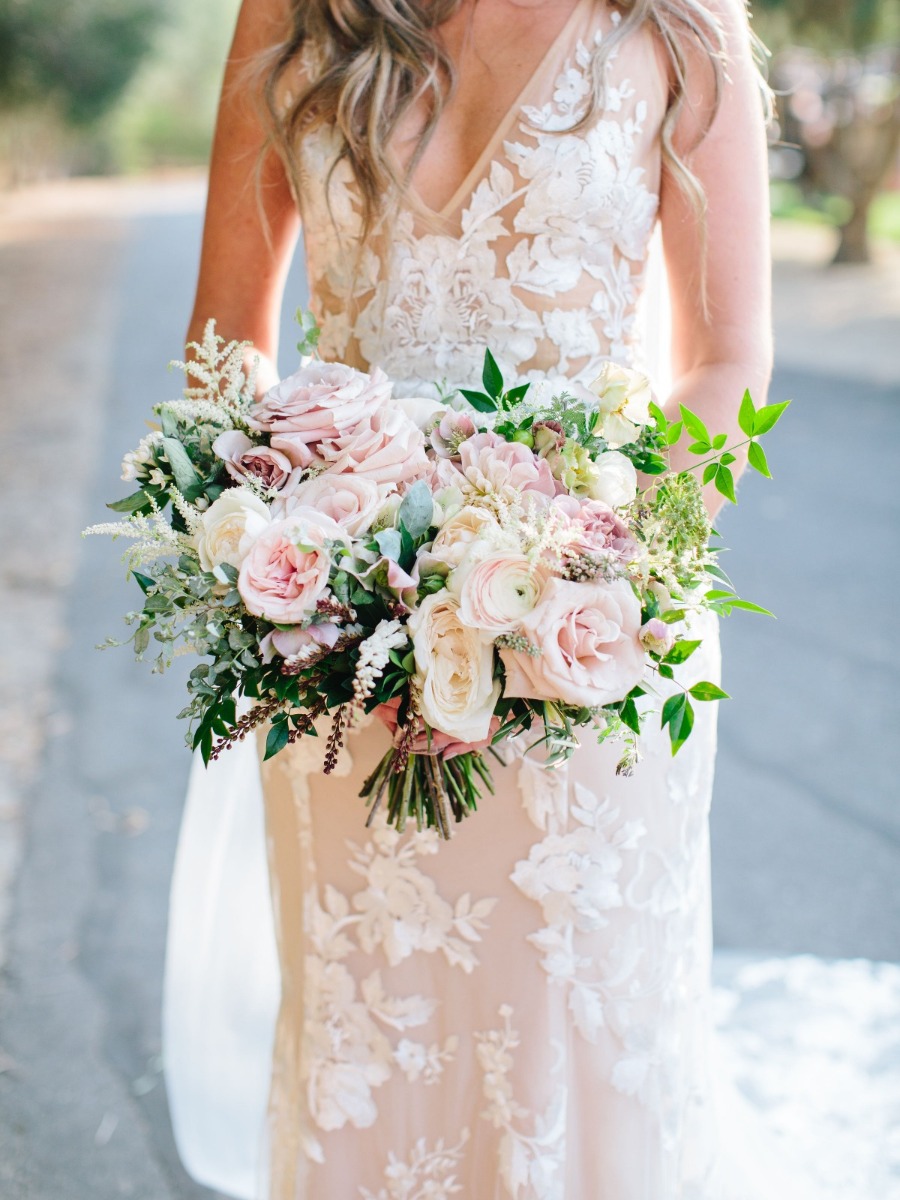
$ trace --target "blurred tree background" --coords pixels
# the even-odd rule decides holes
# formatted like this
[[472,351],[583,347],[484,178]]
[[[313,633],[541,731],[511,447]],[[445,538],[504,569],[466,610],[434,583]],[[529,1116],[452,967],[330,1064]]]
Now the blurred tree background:
[[[240,0],[0,0],[0,186],[47,176],[139,170],[204,163],[208,151],[221,72]],[[778,119],[773,138],[773,209],[776,215],[837,226],[837,261],[864,261],[870,253],[869,234],[900,239],[900,180],[897,163],[900,131],[900,0],[752,0],[753,25],[771,50],[770,79],[778,94]]]

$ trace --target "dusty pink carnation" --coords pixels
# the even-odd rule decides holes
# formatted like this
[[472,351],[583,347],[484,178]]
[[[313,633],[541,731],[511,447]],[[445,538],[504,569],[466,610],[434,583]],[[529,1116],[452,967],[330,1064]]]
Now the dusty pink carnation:
[[582,500],[566,495],[555,497],[554,506],[560,509],[577,529],[579,540],[571,547],[575,552],[589,554],[611,553],[622,562],[630,562],[638,555],[638,547],[626,522],[616,514],[614,510],[601,501]]
[[592,708],[623,699],[643,676],[645,655],[638,638],[641,624],[641,607],[630,586],[623,580],[585,584],[551,578],[538,605],[521,619],[519,630],[542,652],[535,656],[508,649],[499,650],[506,669],[505,696],[558,701]]

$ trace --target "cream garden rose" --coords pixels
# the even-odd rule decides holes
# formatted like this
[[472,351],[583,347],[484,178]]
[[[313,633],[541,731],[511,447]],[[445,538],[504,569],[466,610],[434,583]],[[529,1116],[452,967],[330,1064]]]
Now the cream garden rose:
[[461,623],[458,600],[446,590],[426,596],[417,610],[410,614],[408,625],[413,642],[422,716],[431,727],[465,742],[477,742],[488,736],[494,709],[500,694],[500,683],[493,679],[493,646],[475,630]]
[[649,406],[653,398],[649,379],[639,372],[607,361],[596,379],[590,385],[589,390],[597,396],[601,422],[601,433],[612,448],[635,442],[640,435],[640,427],[650,422]]
[[552,578],[547,584],[540,603],[520,621],[520,630],[541,653],[534,655],[503,648],[499,651],[506,669],[505,696],[562,702],[591,708],[622,700],[641,679],[645,664],[644,651],[640,643],[641,607],[630,585],[623,580],[585,584]]
[[261,499],[247,488],[232,488],[223,492],[202,515],[200,528],[196,536],[197,551],[202,570],[211,571],[220,564],[228,564],[239,569],[253,543],[271,523],[271,510]]
[[335,521],[311,508],[300,507],[289,516],[273,523],[255,541],[241,564],[237,586],[248,612],[279,624],[299,624],[314,610],[316,602],[327,587],[332,559],[328,541],[346,542],[346,533]]

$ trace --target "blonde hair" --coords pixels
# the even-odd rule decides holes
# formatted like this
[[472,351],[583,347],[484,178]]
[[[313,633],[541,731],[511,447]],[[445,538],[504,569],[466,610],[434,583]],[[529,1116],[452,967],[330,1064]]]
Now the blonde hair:
[[[334,125],[341,136],[340,159],[348,161],[361,196],[363,242],[373,230],[386,207],[386,198],[403,195],[455,82],[453,66],[435,31],[458,9],[464,0],[292,0],[293,19],[290,36],[273,51],[264,92],[271,119],[273,140],[299,190],[299,144],[304,134],[319,124]],[[686,101],[689,49],[700,50],[711,64],[714,83],[712,114],[718,109],[726,76],[726,46],[723,25],[701,0],[617,0],[622,19],[596,49],[591,65],[593,86],[587,108],[573,129],[586,127],[603,111],[607,62],[619,44],[647,22],[657,30],[671,65],[670,98],[660,134],[663,163],[702,218],[706,204],[702,187],[674,146],[675,130]],[[405,114],[422,101],[428,116],[416,147],[404,171],[400,172],[387,149]],[[315,47],[316,71],[283,113],[277,103],[284,75],[308,43]]]

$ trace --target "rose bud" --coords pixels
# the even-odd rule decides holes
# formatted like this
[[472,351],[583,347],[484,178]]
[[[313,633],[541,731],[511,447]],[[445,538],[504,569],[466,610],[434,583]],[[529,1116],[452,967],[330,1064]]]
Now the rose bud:
[[639,640],[646,651],[664,657],[672,648],[675,641],[675,634],[671,627],[659,618],[652,618],[641,627]]

